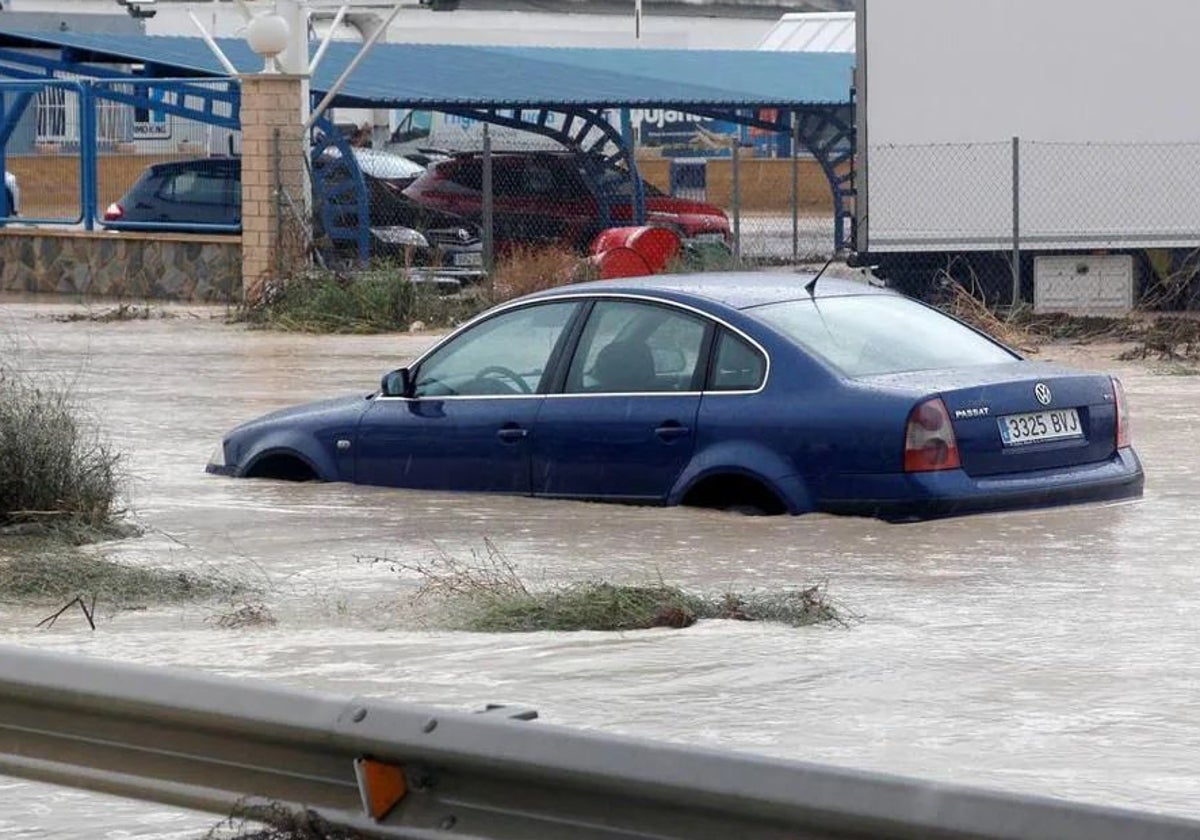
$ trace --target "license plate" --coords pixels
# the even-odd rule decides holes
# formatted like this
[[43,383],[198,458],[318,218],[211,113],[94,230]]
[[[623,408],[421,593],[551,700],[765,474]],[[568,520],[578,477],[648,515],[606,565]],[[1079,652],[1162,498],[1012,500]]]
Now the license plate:
[[1051,440],[1082,437],[1083,432],[1076,409],[1072,408],[1005,416],[998,418],[999,431],[1004,445],[1011,446]]
[[482,266],[482,252],[460,252],[452,255],[452,261],[455,266],[466,267],[478,267]]

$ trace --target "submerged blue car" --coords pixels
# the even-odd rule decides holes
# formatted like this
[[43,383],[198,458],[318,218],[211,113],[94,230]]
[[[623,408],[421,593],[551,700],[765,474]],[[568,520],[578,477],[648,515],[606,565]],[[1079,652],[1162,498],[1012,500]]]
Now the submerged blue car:
[[864,282],[807,276],[737,273],[669,276],[578,284],[532,295],[492,309],[456,331],[410,365],[385,375],[380,391],[282,410],[236,428],[222,441],[208,466],[209,472],[244,477],[339,481],[389,486],[656,504],[680,504],[774,514],[818,511],[905,518],[1139,496],[1144,474],[1130,442],[1128,411],[1117,379],[1026,360],[996,341],[920,302]]

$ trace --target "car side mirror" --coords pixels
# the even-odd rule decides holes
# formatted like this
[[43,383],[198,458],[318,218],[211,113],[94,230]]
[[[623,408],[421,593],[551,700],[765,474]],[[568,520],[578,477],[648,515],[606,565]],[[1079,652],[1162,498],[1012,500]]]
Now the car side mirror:
[[410,395],[412,388],[412,380],[409,368],[399,368],[384,375],[381,380],[381,392],[383,396],[392,397],[406,397]]

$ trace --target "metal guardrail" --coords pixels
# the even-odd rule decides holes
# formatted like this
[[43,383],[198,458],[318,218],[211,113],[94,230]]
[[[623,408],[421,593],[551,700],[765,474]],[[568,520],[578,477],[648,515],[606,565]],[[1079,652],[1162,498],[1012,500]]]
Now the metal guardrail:
[[525,722],[534,715],[496,707],[483,714],[467,714],[360,698],[347,698],[0,646],[0,773],[226,814],[238,806],[274,803],[291,809],[314,811],[329,823],[372,835],[420,840],[536,838],[599,840],[613,838],[740,838],[936,838],[1092,840],[1191,838],[1200,837],[1200,822],[738,754],[703,750]]

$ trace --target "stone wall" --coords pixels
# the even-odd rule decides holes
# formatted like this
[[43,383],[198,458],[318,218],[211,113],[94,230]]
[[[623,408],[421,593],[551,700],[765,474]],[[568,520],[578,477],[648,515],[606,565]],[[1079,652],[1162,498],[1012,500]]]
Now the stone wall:
[[185,234],[95,232],[27,228],[12,226],[0,230],[0,291],[47,292],[138,299],[152,298],[204,302],[226,302],[242,300],[241,237]]

